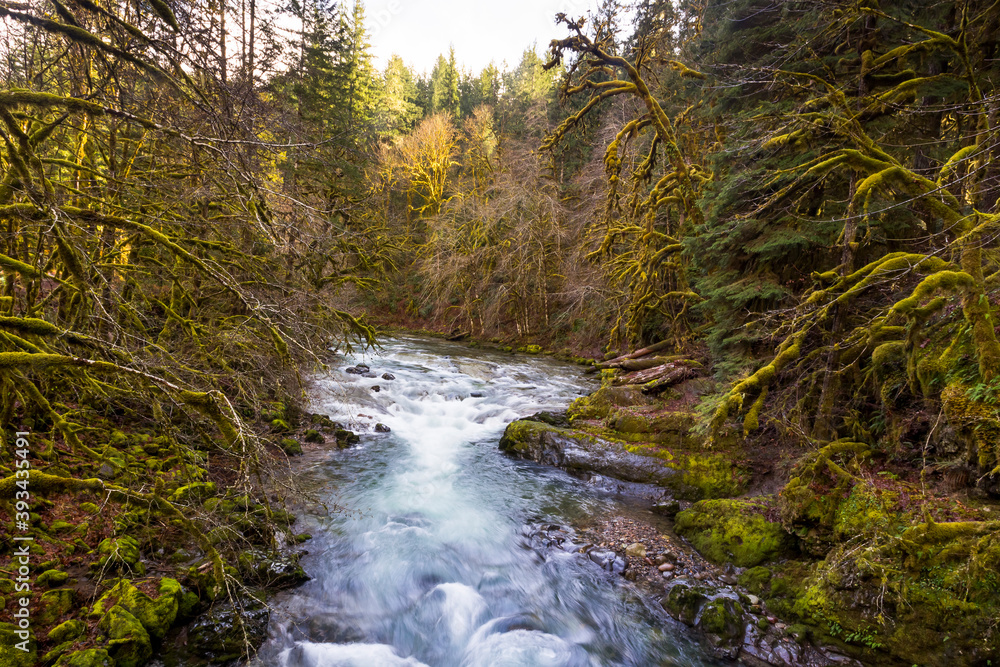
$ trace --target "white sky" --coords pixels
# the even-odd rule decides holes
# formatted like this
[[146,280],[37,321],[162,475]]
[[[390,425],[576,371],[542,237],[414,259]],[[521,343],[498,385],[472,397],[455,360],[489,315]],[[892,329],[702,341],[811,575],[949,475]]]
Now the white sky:
[[[453,45],[459,65],[476,74],[492,61],[502,70],[504,60],[511,69],[518,64],[525,49],[536,42],[538,55],[545,55],[550,40],[568,35],[564,26],[556,27],[553,17],[561,11],[572,17],[578,17],[597,7],[597,0],[481,0],[470,2],[466,0],[367,0],[365,6],[369,35],[378,68],[382,68],[393,53],[397,54],[418,73],[431,71],[438,55],[448,53],[449,45]],[[623,32],[631,26],[624,20]]]

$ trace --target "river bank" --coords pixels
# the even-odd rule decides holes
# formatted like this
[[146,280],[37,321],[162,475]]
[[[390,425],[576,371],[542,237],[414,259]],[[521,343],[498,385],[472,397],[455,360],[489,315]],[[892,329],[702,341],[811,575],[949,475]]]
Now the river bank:
[[[999,555],[997,501],[966,483],[957,485],[932,464],[914,468],[912,460],[862,442],[847,440],[803,445],[771,428],[752,438],[731,430],[709,442],[708,420],[715,388],[700,359],[657,358],[656,352],[603,362],[601,389],[574,402],[566,413],[511,423],[499,445],[507,454],[587,475],[595,474],[662,488],[667,495],[657,506],[675,516],[674,530],[738,586],[721,606],[713,597],[726,588],[693,577],[665,585],[660,602],[675,618],[702,629],[711,644],[728,646],[733,655],[770,664],[797,664],[802,656],[759,655],[743,641],[755,646],[760,628],[778,637],[769,645],[823,646],[867,664],[986,665],[1000,658],[996,623]],[[940,440],[957,437],[954,430],[938,437],[937,448],[955,446]],[[925,446],[924,463],[933,462],[934,447]],[[620,556],[625,548],[613,533],[603,543],[618,543]]]

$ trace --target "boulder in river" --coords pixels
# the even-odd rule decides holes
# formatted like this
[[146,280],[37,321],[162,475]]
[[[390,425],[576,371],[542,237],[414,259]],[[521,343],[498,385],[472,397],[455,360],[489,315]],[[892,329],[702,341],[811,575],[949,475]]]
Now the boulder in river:
[[628,452],[623,445],[574,430],[562,428],[538,421],[520,420],[509,424],[500,442],[500,449],[509,455],[578,472],[594,472],[633,482],[659,484],[667,487],[679,475],[676,471],[663,465],[661,461]]

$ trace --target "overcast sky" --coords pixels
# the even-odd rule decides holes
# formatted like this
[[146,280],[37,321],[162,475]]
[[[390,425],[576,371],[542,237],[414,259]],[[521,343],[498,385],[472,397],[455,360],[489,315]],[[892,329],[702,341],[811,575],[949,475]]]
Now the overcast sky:
[[457,60],[462,67],[477,73],[493,60],[502,69],[504,60],[512,68],[519,64],[524,49],[536,42],[540,56],[545,52],[551,39],[566,36],[565,28],[557,28],[553,19],[559,11],[575,18],[598,6],[596,0],[367,0],[365,6],[370,39],[380,70],[394,52],[419,73],[430,72],[438,55],[447,53],[450,45],[454,46]]

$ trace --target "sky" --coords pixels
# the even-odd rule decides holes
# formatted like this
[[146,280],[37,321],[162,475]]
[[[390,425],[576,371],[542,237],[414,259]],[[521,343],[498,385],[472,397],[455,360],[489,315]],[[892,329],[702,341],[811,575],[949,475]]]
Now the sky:
[[447,57],[449,46],[454,45],[457,63],[476,74],[492,61],[502,69],[504,60],[511,69],[518,64],[525,49],[536,43],[539,55],[543,55],[552,39],[566,37],[565,27],[557,27],[553,18],[561,11],[572,17],[578,17],[597,7],[597,0],[368,0],[364,3],[370,42],[379,68],[383,68],[391,54],[397,54],[418,73],[431,71],[438,56],[442,53]]

